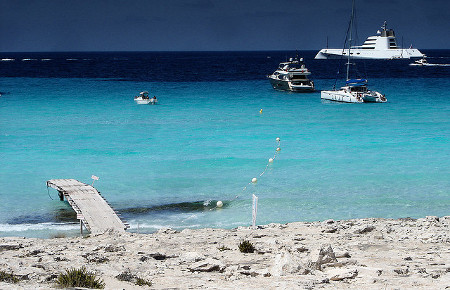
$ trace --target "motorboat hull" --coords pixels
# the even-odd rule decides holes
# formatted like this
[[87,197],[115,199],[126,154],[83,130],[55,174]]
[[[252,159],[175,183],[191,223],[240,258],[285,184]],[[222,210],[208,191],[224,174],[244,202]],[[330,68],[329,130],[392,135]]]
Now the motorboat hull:
[[143,105],[150,104],[156,104],[157,102],[157,101],[153,99],[149,99],[135,98],[135,102],[138,104],[145,104]]
[[269,80],[273,88],[277,90],[287,91],[298,92],[312,92],[315,90],[313,85],[310,81],[308,86],[308,84],[295,84],[295,82],[290,81],[280,80],[269,77]]

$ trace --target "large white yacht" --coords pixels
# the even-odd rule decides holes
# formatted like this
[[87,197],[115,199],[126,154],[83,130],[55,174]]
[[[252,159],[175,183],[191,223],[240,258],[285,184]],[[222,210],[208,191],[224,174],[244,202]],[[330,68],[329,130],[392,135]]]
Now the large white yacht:
[[[386,20],[381,28],[382,29],[377,31],[377,35],[373,36],[369,36],[362,46],[353,46],[351,53],[352,58],[359,59],[400,59],[421,58],[424,56],[418,49],[410,47],[405,49],[398,46],[393,28],[388,30]],[[315,59],[334,59],[347,58],[347,51],[342,49],[332,49],[326,48],[319,51],[315,57]]]
[[352,43],[352,35],[355,23],[354,24],[355,12],[355,0],[352,0],[352,12],[346,39],[348,43],[348,47],[341,50],[346,52],[347,63],[346,78],[346,84],[338,90],[334,88],[331,90],[321,90],[321,99],[340,102],[353,103],[366,103],[370,102],[383,103],[387,101],[386,97],[382,94],[376,91],[370,91],[367,87],[367,80],[358,78],[356,79],[349,79],[350,71],[351,59],[354,58],[352,51],[353,50]]
[[309,92],[314,91],[314,84],[312,80],[308,79],[308,76],[312,73],[304,65],[303,58],[290,58],[288,62],[283,62],[279,64],[279,66],[275,72],[268,76],[270,82],[273,88],[279,90],[298,92]]

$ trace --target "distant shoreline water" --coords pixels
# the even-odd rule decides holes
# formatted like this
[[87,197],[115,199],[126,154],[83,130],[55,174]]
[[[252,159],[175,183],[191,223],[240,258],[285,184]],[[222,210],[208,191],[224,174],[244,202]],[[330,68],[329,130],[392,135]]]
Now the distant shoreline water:
[[[358,105],[321,102],[319,92],[302,94],[274,91],[266,78],[285,59],[295,55],[295,51],[282,52],[52,53],[0,55],[2,59],[14,58],[14,61],[0,61],[0,157],[0,236],[32,236],[47,237],[60,233],[76,235],[79,230],[75,214],[67,203],[59,201],[54,190],[47,191],[45,181],[55,178],[74,178],[89,184],[92,173],[101,178],[94,185],[132,225],[131,231],[152,232],[165,226],[178,229],[210,227],[231,228],[251,223],[251,195],[259,196],[257,224],[373,217],[396,218],[448,215],[450,160],[450,103],[447,90],[450,85],[450,69],[446,67],[412,67],[408,65],[413,60],[365,61],[358,63],[361,73],[369,78],[369,85],[387,95],[389,103]],[[315,51],[300,52],[318,89],[329,89],[334,85],[340,61],[314,60]],[[243,194],[242,189],[264,169],[276,146],[277,136],[283,140],[280,155],[263,176]],[[160,104],[155,106],[138,106],[132,98],[143,89],[158,97]],[[433,62],[447,62],[450,58],[450,50],[423,50]],[[224,201],[224,208],[211,211],[211,204],[219,200]]]

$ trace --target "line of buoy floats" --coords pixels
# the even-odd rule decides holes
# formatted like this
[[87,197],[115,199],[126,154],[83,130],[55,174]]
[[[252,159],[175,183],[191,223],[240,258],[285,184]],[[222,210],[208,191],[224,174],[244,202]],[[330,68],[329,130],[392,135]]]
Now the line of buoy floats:
[[[264,169],[259,175],[259,177],[262,177],[266,172],[269,167],[274,161],[281,150],[281,140],[278,136],[276,139],[277,145],[277,147],[273,156],[274,157],[269,158],[265,168]],[[258,182],[258,178],[257,177],[253,177],[249,183],[242,189],[242,193],[243,192],[247,189],[249,185],[254,184],[255,184]],[[218,202],[217,200],[216,206],[210,209],[211,210],[212,210],[223,207],[223,202],[219,200]],[[240,196],[236,196],[233,200],[237,199]],[[261,108],[260,113],[262,113],[262,109]]]
[[[281,140],[278,136],[276,139],[277,145],[274,155],[270,158],[269,158],[267,163],[264,169],[259,175],[259,177],[262,177],[266,172],[270,165],[274,162],[277,157],[277,156],[281,150]],[[252,221],[253,226],[255,226],[257,207],[257,203],[258,197],[256,197],[253,193],[253,204],[252,215],[253,223]],[[246,191],[249,185],[258,183],[258,179],[257,177],[253,177],[249,183],[242,189],[242,192]],[[210,211],[220,208],[222,208],[224,204],[223,201],[220,200],[216,202],[216,206],[210,209]],[[193,215],[181,221],[183,222],[195,216],[196,215]],[[230,200],[232,201],[240,197],[237,194],[234,199]],[[263,111],[261,108],[259,112],[261,115]]]

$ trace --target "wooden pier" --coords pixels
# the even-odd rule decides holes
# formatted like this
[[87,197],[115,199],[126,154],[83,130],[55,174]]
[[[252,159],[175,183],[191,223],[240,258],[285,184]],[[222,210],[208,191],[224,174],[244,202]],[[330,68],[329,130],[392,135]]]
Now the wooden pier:
[[124,232],[130,226],[121,219],[119,214],[115,211],[93,186],[86,184],[74,179],[53,179],[47,181],[47,186],[56,189],[59,193],[60,200],[66,199],[77,214],[77,217],[92,234],[99,234],[108,231]]

